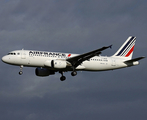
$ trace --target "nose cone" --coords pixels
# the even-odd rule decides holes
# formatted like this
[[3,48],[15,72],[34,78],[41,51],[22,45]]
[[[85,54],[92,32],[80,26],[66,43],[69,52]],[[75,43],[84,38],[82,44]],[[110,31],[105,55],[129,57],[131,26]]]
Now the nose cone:
[[8,63],[8,58],[9,57],[5,56],[3,58],[2,56],[2,61],[6,63]]

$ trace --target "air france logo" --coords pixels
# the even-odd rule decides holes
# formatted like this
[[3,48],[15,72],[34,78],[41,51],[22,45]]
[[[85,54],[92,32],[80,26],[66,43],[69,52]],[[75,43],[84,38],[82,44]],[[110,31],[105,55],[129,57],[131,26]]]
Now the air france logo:
[[29,56],[58,56],[65,57],[66,55],[62,53],[48,52],[44,52],[34,51],[30,51],[29,54]]
[[68,54],[68,57],[72,56],[70,55],[72,54]]

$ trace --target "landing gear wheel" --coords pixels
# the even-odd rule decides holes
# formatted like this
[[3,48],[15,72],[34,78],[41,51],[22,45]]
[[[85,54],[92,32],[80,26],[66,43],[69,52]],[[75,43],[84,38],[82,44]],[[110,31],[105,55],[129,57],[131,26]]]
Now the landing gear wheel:
[[23,74],[22,70],[23,68],[23,64],[22,66],[21,64],[20,69],[19,75],[22,75]]
[[63,71],[59,71],[59,72],[62,76],[60,78],[61,81],[63,81],[67,78],[63,75]]
[[75,72],[74,70],[71,74],[72,76],[76,76],[77,74],[76,70]]
[[19,75],[22,75],[24,73],[21,71],[20,70]]
[[60,79],[62,81],[63,81],[67,78],[65,76],[61,76]]

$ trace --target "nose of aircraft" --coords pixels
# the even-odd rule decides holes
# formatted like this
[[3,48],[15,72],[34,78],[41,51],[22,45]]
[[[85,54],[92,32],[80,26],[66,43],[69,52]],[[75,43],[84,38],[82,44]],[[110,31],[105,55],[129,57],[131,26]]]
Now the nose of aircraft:
[[2,57],[2,61],[5,62],[9,61],[8,60],[8,58],[9,57],[6,56]]

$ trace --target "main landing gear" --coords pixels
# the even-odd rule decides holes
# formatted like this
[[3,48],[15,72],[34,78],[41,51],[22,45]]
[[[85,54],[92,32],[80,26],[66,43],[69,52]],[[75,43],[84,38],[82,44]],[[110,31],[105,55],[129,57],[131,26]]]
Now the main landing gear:
[[66,77],[64,76],[62,71],[59,71],[59,72],[62,76],[60,78],[61,82],[62,81],[66,80]]
[[[59,71],[59,72],[62,76],[60,78],[61,82],[62,81],[66,80],[66,77],[64,76],[62,71]],[[76,73],[78,72],[75,71],[71,72],[72,77],[73,76],[76,76],[78,74]]]
[[71,72],[72,77],[73,76],[76,76],[77,74],[76,70],[75,72],[75,67],[73,67],[73,72]]
[[72,77],[73,76],[76,76],[78,74],[76,73],[78,72],[75,71],[71,72]]
[[22,70],[23,68],[23,64],[22,66],[21,64],[20,69],[19,75],[22,75],[23,74]]

